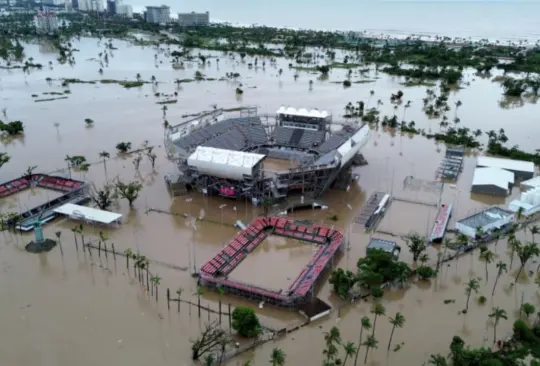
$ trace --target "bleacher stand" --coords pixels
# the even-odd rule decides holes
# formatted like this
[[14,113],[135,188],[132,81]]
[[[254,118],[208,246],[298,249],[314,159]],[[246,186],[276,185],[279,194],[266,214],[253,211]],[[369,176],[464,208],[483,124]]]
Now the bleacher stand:
[[[245,292],[251,293],[261,297],[269,297],[276,301],[290,302],[303,297],[314,287],[315,283],[321,274],[342,244],[343,236],[339,231],[324,226],[314,225],[296,225],[294,221],[279,217],[258,218],[244,230],[239,233],[216,255],[201,267],[201,277],[208,282],[227,286]],[[269,234],[293,238],[314,243],[320,245],[318,250],[311,260],[287,290],[288,295],[286,297],[280,292],[245,284],[238,281],[229,280],[228,276],[237,265],[265,239]]]

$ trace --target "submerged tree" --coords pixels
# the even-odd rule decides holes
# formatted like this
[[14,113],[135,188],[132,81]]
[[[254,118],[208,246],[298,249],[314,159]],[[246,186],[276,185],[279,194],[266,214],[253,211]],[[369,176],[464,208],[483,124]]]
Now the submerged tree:
[[94,186],[93,188],[93,192],[90,193],[90,197],[98,207],[102,210],[108,210],[113,203],[113,193],[110,188],[111,187],[105,186],[99,190]]
[[467,314],[469,303],[470,297],[472,293],[473,292],[477,293],[479,288],[479,283],[477,279],[470,279],[468,283],[467,284],[465,292],[467,297],[466,298],[466,306],[463,312]]
[[11,157],[6,153],[0,153],[0,168],[5,164],[9,162]]
[[489,317],[493,319],[494,325],[494,337],[493,342],[495,343],[497,339],[497,334],[496,330],[500,320],[502,319],[507,320],[508,318],[505,310],[498,307],[494,307],[491,314],[489,314]]
[[106,151],[102,151],[99,153],[99,157],[102,159],[104,166],[105,175],[107,176],[107,173],[106,160],[110,158],[110,154]]
[[379,304],[375,304],[374,310],[370,311],[374,314],[374,318],[372,332],[372,337],[375,333],[375,331],[377,319],[380,316],[384,316],[385,314],[386,309],[385,308],[383,305],[378,303]]
[[426,238],[421,236],[417,233],[413,233],[406,238],[406,244],[413,256],[413,261],[416,262],[424,251],[427,249],[426,240]]
[[488,269],[488,264],[492,263],[495,257],[494,253],[489,250],[485,250],[480,253],[480,259],[484,261],[485,265],[486,283],[488,282],[488,274],[489,276]]
[[392,328],[390,336],[387,350],[390,350],[392,340],[394,332],[396,327],[400,328],[404,328],[403,327],[405,323],[405,319],[403,315],[399,312],[397,312],[394,318],[389,318],[390,323],[392,324]]
[[250,308],[246,307],[236,307],[232,314],[232,327],[241,335],[245,337],[254,337],[258,335],[261,329],[260,323],[258,318],[254,310]]
[[540,254],[540,250],[536,243],[529,243],[525,245],[517,247],[517,254],[521,264],[518,272],[516,276],[515,281],[517,281],[522,271],[526,264],[531,258],[536,257]]
[[359,338],[359,340],[355,354],[355,356],[354,365],[357,366],[358,355],[360,350],[361,345],[363,344],[362,341],[363,333],[364,329],[368,330],[371,328],[371,324],[370,320],[367,316],[363,316],[361,320],[361,328]]
[[139,193],[143,187],[141,183],[137,181],[130,182],[128,183],[124,183],[119,180],[114,184],[120,196],[128,201],[130,207],[133,207],[133,203],[138,197]]
[[127,153],[131,148],[131,142],[121,142],[116,145],[116,149],[121,153]]
[[492,292],[492,296],[494,295],[497,284],[499,279],[503,273],[507,272],[507,266],[504,262],[500,261],[499,261],[496,266],[497,268],[497,274],[493,288]]
[[278,348],[273,348],[270,358],[270,362],[272,366],[283,366],[285,363],[286,354],[285,353],[282,349]]
[[206,325],[206,326],[200,337],[193,341],[192,348],[192,360],[198,360],[202,356],[207,353],[212,352],[217,350],[224,341],[228,341],[229,339],[227,332],[220,328],[218,322],[214,321]]
[[373,336],[375,335],[369,335],[363,345],[366,347],[366,351],[365,355],[364,364],[368,363],[367,362],[368,354],[370,349],[374,349],[378,348],[378,340]]

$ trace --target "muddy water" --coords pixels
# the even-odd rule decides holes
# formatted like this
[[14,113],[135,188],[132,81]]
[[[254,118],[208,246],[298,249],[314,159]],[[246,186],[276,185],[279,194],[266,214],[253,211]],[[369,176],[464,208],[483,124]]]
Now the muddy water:
[[[296,82],[286,60],[273,67],[248,69],[247,65],[220,55],[219,66],[213,57],[204,69],[188,62],[185,70],[171,70],[170,59],[160,52],[155,63],[154,49],[129,46],[118,41],[102,77],[98,74],[99,63],[93,59],[105,48],[95,40],[83,39],[73,45],[80,50],[75,67],[58,65],[53,54],[40,52],[40,45],[28,45],[26,55],[46,65],[51,60],[54,68],[24,75],[19,71],[0,70],[0,108],[7,108],[8,120],[23,120],[26,129],[24,138],[4,142],[3,149],[13,157],[0,171],[2,181],[17,177],[27,166],[36,165],[41,173],[65,169],[65,155],[84,155],[92,163],[89,172],[70,172],[74,178],[87,180],[97,187],[117,179],[142,181],[145,187],[131,210],[123,200],[110,209],[124,214],[124,224],[116,230],[85,224],[84,239],[94,241],[102,230],[118,252],[130,248],[152,258],[151,271],[162,277],[158,305],[138,284],[123,258],[114,259],[76,251],[71,220],[58,220],[45,227],[45,236],[52,238],[60,231],[64,257],[58,249],[40,256],[27,254],[22,248],[33,236],[0,233],[0,308],[0,323],[11,331],[0,334],[0,362],[7,365],[94,365],[159,363],[165,365],[189,364],[189,339],[197,337],[201,325],[208,321],[205,313],[200,321],[195,310],[183,305],[180,313],[167,311],[163,295],[166,288],[182,290],[182,298],[196,300],[196,284],[189,272],[214,255],[236,231],[230,224],[239,219],[247,222],[261,213],[248,202],[192,195],[171,199],[162,176],[175,168],[165,157],[163,147],[163,113],[153,94],[178,92],[178,103],[169,105],[165,117],[172,125],[183,115],[205,109],[216,102],[219,106],[258,105],[263,112],[273,113],[281,104],[328,109],[337,120],[347,102],[362,99],[371,105],[382,99],[381,112],[392,115],[394,111],[387,98],[401,88],[412,105],[406,112],[406,120],[413,119],[418,126],[437,132],[438,121],[427,119],[420,108],[426,87],[404,88],[397,79],[372,74],[374,83],[354,84],[349,90],[334,82],[345,79],[345,70],[333,70],[328,81],[318,80],[317,75],[301,72]],[[511,273],[500,279],[495,297],[490,297],[496,266],[489,264],[489,281],[485,286],[485,269],[476,252],[447,266],[435,281],[412,283],[407,289],[391,291],[381,300],[390,316],[400,310],[407,319],[405,328],[396,330],[394,343],[405,342],[400,352],[386,352],[390,326],[385,318],[377,322],[376,336],[380,347],[370,355],[370,365],[421,364],[432,353],[446,353],[452,335],[458,334],[474,345],[483,345],[484,333],[488,328],[487,346],[494,340],[487,315],[493,305],[507,309],[510,319],[499,324],[498,335],[509,332],[522,298],[538,306],[536,286],[529,278],[510,288]],[[453,221],[498,202],[469,194],[475,158],[468,156],[465,168],[456,186],[445,185],[441,194],[411,189],[403,183],[408,176],[433,181],[445,147],[420,137],[392,135],[380,128],[373,130],[373,138],[363,151],[369,165],[354,169],[360,180],[347,192],[331,192],[323,198],[329,210],[295,212],[290,215],[339,228],[351,237],[350,247],[336,265],[354,269],[357,258],[363,255],[370,236],[363,233],[363,227],[351,223],[363,203],[374,190],[413,200],[451,202],[456,206]],[[457,112],[462,124],[473,129],[505,129],[511,142],[529,150],[537,147],[530,137],[539,132],[530,103],[515,109],[498,109],[501,93],[499,85],[470,74],[465,78],[472,83],[450,97],[464,102]],[[360,317],[370,315],[371,301],[349,306],[285,338],[244,356],[266,365],[272,347],[284,348],[289,364],[319,364],[323,345],[322,332],[337,324],[346,340],[357,341]],[[310,256],[311,247],[270,240],[232,274],[279,289],[298,273],[300,264]],[[435,213],[426,206],[395,201],[380,227],[400,234],[415,230],[423,234],[429,229]],[[147,81],[155,74],[159,85],[127,90],[117,85],[71,84],[67,100],[34,103],[32,95],[64,90],[57,79],[64,77],[92,80],[101,78],[134,79],[138,72]],[[115,156],[115,145],[120,141],[130,141],[136,148],[146,139],[159,157],[154,170],[145,157],[136,171],[131,157]],[[302,318],[294,313],[266,307],[257,310],[264,324],[277,328],[301,323]],[[242,74],[238,81],[209,81],[175,86],[174,79],[191,78],[197,69],[213,79],[232,71]],[[464,284],[472,277],[482,277],[480,293],[472,296],[468,315],[456,314],[465,306]],[[344,305],[323,281],[319,296],[336,307]],[[400,258],[411,263],[412,258],[401,238],[377,233],[371,235],[397,241],[404,249]],[[204,292],[201,303],[217,308],[218,295]],[[509,262],[504,239],[496,247],[499,259]],[[27,192],[18,199],[22,207],[37,203]],[[257,306],[231,296],[224,296],[227,304]],[[97,153],[107,150],[114,157],[101,163]],[[431,247],[428,251],[432,265],[440,248]],[[233,90],[243,83],[244,95],[238,99]],[[192,216],[209,218],[213,223],[197,221],[193,226]],[[481,293],[489,299],[484,306],[475,301]],[[188,216],[157,213],[151,208],[184,214]],[[94,127],[85,127],[84,118],[93,118]],[[455,299],[455,304],[443,304],[445,299]],[[310,91],[308,80],[315,81]],[[278,68],[285,70],[278,78]]]

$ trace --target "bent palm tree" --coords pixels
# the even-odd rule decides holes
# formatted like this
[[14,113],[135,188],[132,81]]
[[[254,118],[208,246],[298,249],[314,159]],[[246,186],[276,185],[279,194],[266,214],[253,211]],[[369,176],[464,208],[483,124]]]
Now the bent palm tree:
[[389,341],[387,350],[390,350],[392,340],[394,332],[396,327],[401,328],[404,326],[405,320],[404,316],[399,312],[397,312],[394,318],[389,318],[390,323],[392,324],[392,328]]
[[477,279],[470,279],[468,283],[467,282],[466,290],[465,292],[467,297],[466,299],[466,303],[465,314],[468,310],[468,309],[470,297],[472,293],[473,292],[477,293],[479,288],[479,283]]
[[503,273],[507,272],[507,266],[504,262],[500,261],[499,261],[496,266],[497,268],[497,274],[496,278],[492,292],[492,296],[494,295],[497,284],[499,279]]
[[364,362],[365,365],[367,362],[367,360],[369,351],[371,348],[376,349],[378,346],[378,340],[372,335],[369,335],[364,343],[364,346],[366,346],[366,352]]

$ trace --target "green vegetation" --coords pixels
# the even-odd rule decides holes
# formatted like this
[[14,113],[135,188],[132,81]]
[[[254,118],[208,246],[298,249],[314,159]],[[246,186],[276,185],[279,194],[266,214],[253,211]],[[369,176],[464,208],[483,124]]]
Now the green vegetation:
[[115,187],[119,196],[127,200],[130,207],[133,207],[133,203],[138,197],[139,193],[143,188],[142,184],[136,181],[131,182],[127,183],[123,183],[123,182],[119,180],[115,183]]
[[232,326],[241,336],[250,338],[256,336],[260,333],[261,329],[260,323],[258,318],[254,310],[250,308],[241,306],[234,309],[232,316]]
[[2,153],[4,152],[0,153],[0,168],[5,164],[9,162],[11,158],[7,153]]
[[510,148],[503,145],[508,141],[508,139],[503,128],[497,132],[493,130],[487,132],[488,140],[487,151],[489,154],[496,155],[504,157],[511,159],[520,160],[531,161],[538,165],[540,164],[540,152],[535,150],[535,153],[529,153],[519,150],[518,144]]
[[368,288],[371,292],[380,293],[380,289],[381,285],[388,282],[395,283],[402,285],[408,281],[412,271],[405,262],[395,261],[389,253],[379,250],[372,250],[367,253],[366,257],[360,258],[357,263],[357,272],[356,274],[351,271],[338,268],[332,271],[328,282],[333,285],[333,290],[342,298],[347,298],[351,295],[351,291],[356,284],[360,286]]
[[0,132],[1,132],[10,136],[14,136],[19,135],[24,133],[24,127],[22,122],[20,121],[14,121],[6,123],[0,120]]
[[78,169],[85,164],[87,160],[86,159],[84,156],[71,156],[67,155],[65,159],[65,160],[68,164],[69,167],[73,168]]
[[447,84],[456,84],[462,77],[462,72],[457,70],[451,69],[444,67],[440,68],[436,66],[434,67],[426,68],[422,66],[415,68],[402,68],[396,65],[386,67],[380,70],[391,75],[404,76],[408,78],[416,79],[422,81],[426,79],[431,80],[440,79]]
[[131,142],[121,142],[116,145],[116,149],[117,149],[119,153],[123,153],[124,154],[128,152],[131,148]]

